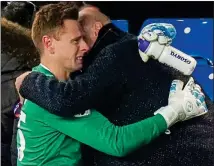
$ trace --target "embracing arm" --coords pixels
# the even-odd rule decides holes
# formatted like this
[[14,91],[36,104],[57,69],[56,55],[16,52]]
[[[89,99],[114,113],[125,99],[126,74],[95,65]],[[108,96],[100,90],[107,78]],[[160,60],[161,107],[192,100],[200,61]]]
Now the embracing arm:
[[92,108],[102,97],[106,87],[109,87],[113,85],[116,86],[121,83],[121,75],[119,67],[119,61],[120,57],[117,55],[116,57],[111,51],[111,49],[106,49],[101,51],[97,58],[85,73],[77,77],[73,80],[70,79],[66,82],[59,82],[57,79],[48,77],[40,73],[33,72],[27,76],[24,80],[20,89],[20,94],[25,98],[30,100],[49,111],[49,112],[57,115],[66,117],[85,112],[85,110]]
[[166,122],[161,115],[157,115],[146,119],[136,123],[124,126],[116,126],[110,122],[110,121],[97,111],[92,110],[90,115],[84,117],[78,118],[67,119],[58,117],[50,114],[48,120],[50,123],[49,125],[59,131],[95,149],[105,153],[113,156],[122,157],[130,153],[144,145],[148,144],[166,130],[167,127]]

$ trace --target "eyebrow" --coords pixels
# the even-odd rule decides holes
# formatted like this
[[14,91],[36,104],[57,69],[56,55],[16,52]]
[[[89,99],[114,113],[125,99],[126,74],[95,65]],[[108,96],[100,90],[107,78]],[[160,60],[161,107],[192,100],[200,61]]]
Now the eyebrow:
[[70,42],[75,42],[73,41],[79,40],[83,37],[81,36],[77,36],[79,37],[76,37],[70,40]]

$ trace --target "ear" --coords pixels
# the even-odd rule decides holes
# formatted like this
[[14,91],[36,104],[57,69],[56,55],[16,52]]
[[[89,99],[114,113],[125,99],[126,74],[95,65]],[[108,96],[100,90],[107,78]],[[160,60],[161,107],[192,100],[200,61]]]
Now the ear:
[[49,36],[46,35],[42,37],[42,42],[44,46],[44,48],[48,50],[50,54],[53,54],[54,53],[53,38],[52,38]]
[[95,36],[97,37],[100,30],[103,26],[104,25],[100,22],[95,22],[94,26],[95,30]]

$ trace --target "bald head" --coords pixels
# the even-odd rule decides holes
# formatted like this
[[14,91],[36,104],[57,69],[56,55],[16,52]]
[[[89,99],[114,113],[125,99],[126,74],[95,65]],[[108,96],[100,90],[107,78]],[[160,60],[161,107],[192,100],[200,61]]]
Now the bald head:
[[101,12],[100,12],[99,8],[92,6],[88,6],[86,7],[82,7],[84,8],[80,9],[79,14],[79,19],[82,24],[83,22],[83,26],[85,22],[86,25],[88,22],[99,22],[103,24],[104,25],[108,24],[109,22],[110,24],[110,19],[104,14]]
[[98,36],[98,34],[101,28],[105,25],[111,22],[109,18],[99,10],[100,9],[94,6],[84,6],[84,7],[80,9],[79,14],[79,21],[81,26],[82,26],[85,37],[85,39],[87,43],[90,47],[92,47],[96,40]]

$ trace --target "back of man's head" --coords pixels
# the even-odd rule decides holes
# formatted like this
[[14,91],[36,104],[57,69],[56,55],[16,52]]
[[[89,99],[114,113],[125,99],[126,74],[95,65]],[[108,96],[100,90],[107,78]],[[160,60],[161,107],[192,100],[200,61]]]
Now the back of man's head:
[[103,13],[101,12],[99,8],[91,5],[85,4],[87,5],[85,5],[81,7],[80,6],[79,13],[79,20],[82,26],[85,26],[90,24],[88,23],[100,22],[104,25],[110,23],[110,18]]
[[98,37],[99,32],[102,28],[102,27],[111,22],[108,16],[107,16],[100,11],[99,8],[96,7],[91,5],[83,5],[79,10],[79,22],[83,30],[85,38],[85,40],[89,46],[90,47],[92,47],[97,39]]
[[49,4],[44,6],[40,8],[40,10],[36,13],[35,18],[33,22],[32,28],[32,32],[31,36],[34,43],[34,44],[40,53],[43,51],[42,39],[44,35],[48,35],[52,36],[56,39],[60,39],[59,38],[60,31],[64,24],[64,20],[68,19],[77,20],[78,18],[78,10],[76,7],[61,3],[56,3],[58,4]]

